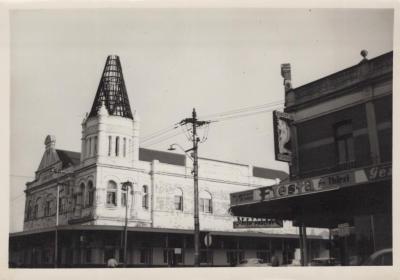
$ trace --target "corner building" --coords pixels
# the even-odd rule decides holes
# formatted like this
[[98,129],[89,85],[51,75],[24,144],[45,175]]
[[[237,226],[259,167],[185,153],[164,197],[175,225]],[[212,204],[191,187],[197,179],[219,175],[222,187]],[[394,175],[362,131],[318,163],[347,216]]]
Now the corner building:
[[[82,123],[81,153],[56,149],[56,137],[48,135],[45,140],[45,150],[34,180],[26,184],[26,198],[24,231],[10,234],[10,265],[21,267],[53,267],[57,259],[57,267],[104,267],[111,257],[123,263],[123,234],[126,210],[128,223],[127,266],[192,266],[194,262],[193,222],[193,186],[192,163],[185,155],[139,148],[139,118],[137,113],[132,113],[118,56],[108,56],[96,96],[89,114]],[[264,229],[233,229],[234,218],[229,212],[229,193],[275,184],[288,176],[285,172],[242,164],[200,158],[199,183],[200,231],[201,250],[200,255],[202,266],[231,266],[246,258],[257,257],[269,262],[273,255],[278,256],[282,264],[290,262],[298,245],[297,229],[285,222],[282,228]],[[324,251],[323,237],[318,231],[311,235],[316,251]],[[203,241],[206,233],[212,233],[212,245],[207,249]],[[133,187],[127,191],[122,191],[121,184],[128,181],[133,182]]]
[[[277,218],[292,220],[298,225],[330,229],[332,241],[330,255],[344,265],[356,265],[361,263],[373,252],[392,247],[392,83],[393,51],[371,59],[366,58],[366,51],[361,51],[363,58],[358,64],[296,88],[291,88],[290,65],[286,64],[281,65],[285,88],[285,112],[293,119],[290,126],[292,157],[290,167],[290,182],[249,192],[257,196],[263,192],[264,198],[260,201],[240,201],[231,198],[232,212],[236,215]],[[232,194],[233,198],[238,195]]]

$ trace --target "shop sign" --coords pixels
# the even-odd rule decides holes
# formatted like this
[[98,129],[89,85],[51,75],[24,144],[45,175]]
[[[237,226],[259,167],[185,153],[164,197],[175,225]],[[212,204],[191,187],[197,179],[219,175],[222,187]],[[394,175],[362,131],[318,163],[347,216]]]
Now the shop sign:
[[375,166],[368,168],[365,169],[365,171],[367,175],[369,181],[374,181],[387,179],[391,179],[392,177],[392,166],[391,164],[387,164],[385,165]]
[[271,186],[267,187],[259,188],[255,194],[255,199],[261,201],[265,201],[294,196],[302,195],[317,192],[325,191],[329,190],[336,189],[340,186],[339,181],[342,184],[351,180],[352,177],[350,176],[339,177],[335,176],[322,177],[304,180],[296,181],[285,184]]
[[291,140],[291,132],[290,128],[293,120],[292,116],[286,113],[277,111],[273,111],[273,123],[274,135],[275,153],[275,157],[277,161],[291,162],[292,155]]
[[233,228],[282,228],[283,226],[283,222],[282,220],[274,219],[263,218],[243,217],[237,217],[237,220],[233,222]]
[[325,176],[310,178],[272,186],[262,187],[257,189],[234,193],[230,195],[232,206],[257,202],[266,201],[289,197],[302,195],[332,190],[355,185],[360,184],[377,181],[391,179],[392,175],[392,164],[381,164],[365,168],[337,173],[332,174]]
[[231,193],[230,196],[231,205],[237,205],[254,202],[254,191],[256,190],[247,190],[249,191],[244,191],[235,193]]

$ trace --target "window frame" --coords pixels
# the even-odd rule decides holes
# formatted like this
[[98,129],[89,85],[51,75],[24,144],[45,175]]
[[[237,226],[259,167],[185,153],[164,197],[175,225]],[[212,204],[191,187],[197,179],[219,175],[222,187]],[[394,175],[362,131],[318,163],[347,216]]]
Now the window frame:
[[148,196],[148,185],[143,185],[142,188],[142,208],[147,210],[149,209]]
[[[106,196],[106,206],[109,207],[116,207],[117,205],[117,184],[115,181],[111,180],[109,180],[107,185]],[[110,195],[111,195],[113,202],[109,202],[109,199]],[[110,186],[111,184],[115,184],[111,187]]]
[[352,120],[346,120],[335,123],[333,127],[334,131],[334,135],[336,156],[336,164],[340,166],[350,164],[356,161],[355,153],[354,140],[354,131],[353,127]]
[[213,212],[213,201],[211,193],[207,191],[202,191],[200,195],[199,202],[199,204],[200,212],[208,214],[212,214]]

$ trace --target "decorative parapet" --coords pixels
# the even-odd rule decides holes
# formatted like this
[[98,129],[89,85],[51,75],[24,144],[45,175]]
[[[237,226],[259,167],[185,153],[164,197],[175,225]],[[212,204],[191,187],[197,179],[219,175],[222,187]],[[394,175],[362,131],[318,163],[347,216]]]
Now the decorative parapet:
[[393,62],[393,51],[370,60],[364,59],[358,64],[333,74],[294,89],[286,94],[286,111],[290,112],[295,109],[295,107],[316,99],[322,98],[334,93],[359,84],[366,81],[388,74],[392,74]]

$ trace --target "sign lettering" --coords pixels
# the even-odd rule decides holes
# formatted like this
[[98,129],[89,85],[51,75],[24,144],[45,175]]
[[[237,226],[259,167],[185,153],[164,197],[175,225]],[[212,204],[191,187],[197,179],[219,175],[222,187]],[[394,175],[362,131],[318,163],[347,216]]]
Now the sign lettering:
[[233,222],[233,228],[279,228],[283,227],[283,222],[282,220],[274,219],[262,218],[242,217],[237,217],[237,220]]

